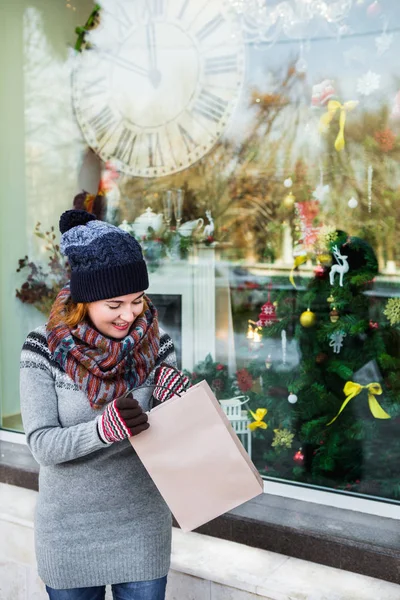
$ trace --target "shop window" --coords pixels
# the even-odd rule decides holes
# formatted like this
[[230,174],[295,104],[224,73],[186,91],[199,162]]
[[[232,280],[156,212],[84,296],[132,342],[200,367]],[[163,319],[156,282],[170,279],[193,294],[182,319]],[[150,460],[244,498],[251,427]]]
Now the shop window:
[[18,355],[25,336],[33,327],[44,323],[56,293],[67,280],[67,266],[59,253],[57,224],[60,213],[74,205],[92,210],[97,216],[125,229],[141,241],[150,272],[150,295],[159,306],[161,322],[175,339],[180,363],[193,382],[207,379],[263,477],[398,501],[400,490],[396,475],[400,454],[400,341],[399,166],[400,100],[398,63],[400,8],[393,2],[266,2],[213,1],[156,3],[158,12],[145,15],[145,3],[106,1],[98,14],[92,2],[45,7],[38,3],[17,2],[4,21],[3,49],[2,144],[1,293],[1,400],[3,429],[21,430],[18,389]]

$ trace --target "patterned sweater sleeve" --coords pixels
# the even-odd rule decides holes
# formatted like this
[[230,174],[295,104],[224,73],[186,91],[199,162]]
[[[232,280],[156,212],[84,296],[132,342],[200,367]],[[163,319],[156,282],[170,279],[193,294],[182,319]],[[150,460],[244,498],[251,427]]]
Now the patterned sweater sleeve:
[[[145,386],[154,386],[155,374],[157,367],[162,364],[166,364],[178,369],[176,353],[174,345],[172,340],[170,336],[164,331],[160,328],[160,346],[158,356],[155,365],[146,382]],[[152,396],[150,400],[150,408],[155,406],[160,403]]]
[[20,390],[22,419],[28,445],[36,461],[43,466],[55,465],[76,459],[106,447],[99,437],[97,430],[98,417],[90,421],[67,427],[62,427],[59,421],[55,383],[54,365],[44,337],[32,331],[28,337],[22,349],[20,368]]

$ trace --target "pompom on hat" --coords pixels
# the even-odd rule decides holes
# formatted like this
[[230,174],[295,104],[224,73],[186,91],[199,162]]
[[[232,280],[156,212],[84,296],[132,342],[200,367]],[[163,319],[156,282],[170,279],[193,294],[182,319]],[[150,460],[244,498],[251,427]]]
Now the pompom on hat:
[[60,250],[68,259],[71,269],[70,291],[73,302],[91,302],[143,291],[149,287],[148,274],[141,247],[134,237],[117,227],[96,219],[94,215],[83,210],[68,210],[61,215],[59,225],[61,236]]

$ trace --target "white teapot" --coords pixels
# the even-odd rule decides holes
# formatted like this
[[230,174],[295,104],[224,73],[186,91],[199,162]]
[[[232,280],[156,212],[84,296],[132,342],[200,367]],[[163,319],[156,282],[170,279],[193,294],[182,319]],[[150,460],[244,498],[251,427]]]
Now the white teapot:
[[180,235],[184,237],[188,237],[192,235],[195,231],[200,230],[204,223],[204,221],[202,218],[198,218],[184,223],[179,227],[178,231]]
[[154,213],[150,207],[148,207],[143,214],[136,218],[131,227],[132,230],[135,236],[139,237],[146,236],[148,232],[148,228],[151,227],[156,233],[161,229],[163,222],[163,215],[160,213]]

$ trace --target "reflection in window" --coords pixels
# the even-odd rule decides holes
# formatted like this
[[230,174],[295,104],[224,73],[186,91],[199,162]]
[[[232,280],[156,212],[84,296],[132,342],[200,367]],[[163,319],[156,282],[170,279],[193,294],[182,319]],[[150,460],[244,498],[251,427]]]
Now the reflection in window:
[[[188,168],[163,177],[133,177],[110,164],[101,163],[105,217],[141,239],[150,271],[154,297],[179,298],[179,319],[173,320],[169,300],[163,307],[181,342],[182,364],[194,382],[206,379],[231,416],[252,433],[240,433],[261,475],[398,501],[400,491],[395,474],[400,457],[399,426],[400,411],[399,354],[400,293],[398,237],[400,188],[399,153],[400,97],[398,71],[400,8],[392,6],[378,11],[360,3],[331,2],[329,16],[312,11],[324,3],[285,2],[285,14],[254,13],[255,3],[232,2],[232,19],[244,29],[239,39],[246,51],[245,76],[239,103],[229,125],[208,154]],[[71,109],[71,69],[74,57],[58,57],[49,44],[58,31],[55,23],[44,32],[41,13],[31,7],[25,18],[25,136],[28,239],[38,220],[45,224],[42,233],[57,227],[58,214],[71,205],[76,191],[85,136],[78,126]],[[46,239],[29,246],[30,258],[43,267],[46,290],[63,284],[46,271]],[[20,299],[30,324],[44,319],[48,309],[43,294],[41,307]],[[144,91],[139,106],[147,106]],[[180,52],[171,41],[170,52]],[[106,27],[101,34],[107,42]]]

